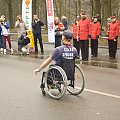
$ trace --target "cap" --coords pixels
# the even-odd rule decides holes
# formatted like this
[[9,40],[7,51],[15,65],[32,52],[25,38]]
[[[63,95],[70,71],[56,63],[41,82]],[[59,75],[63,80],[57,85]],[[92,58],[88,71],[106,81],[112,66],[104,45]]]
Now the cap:
[[111,19],[116,18],[116,16],[112,16],[110,17]]
[[62,19],[66,19],[66,16],[62,16]]
[[73,38],[73,34],[70,30],[66,30],[63,32],[63,36],[67,39],[69,39],[69,40]]
[[93,15],[93,18],[97,18],[96,14],[94,17]]

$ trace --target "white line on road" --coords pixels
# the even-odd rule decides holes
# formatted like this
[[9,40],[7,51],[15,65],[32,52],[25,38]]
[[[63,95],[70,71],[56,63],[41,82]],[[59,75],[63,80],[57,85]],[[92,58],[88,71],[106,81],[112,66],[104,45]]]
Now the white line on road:
[[97,94],[106,96],[114,98],[120,99],[120,96],[115,95],[106,93],[93,90],[88,89],[84,89],[85,91]]

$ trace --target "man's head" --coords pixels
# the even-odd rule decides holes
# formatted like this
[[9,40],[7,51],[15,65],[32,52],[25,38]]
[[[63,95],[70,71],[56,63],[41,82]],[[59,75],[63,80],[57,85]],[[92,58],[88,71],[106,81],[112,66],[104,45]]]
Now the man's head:
[[38,20],[38,16],[36,15],[34,15],[33,18],[34,20]]
[[4,22],[5,20],[5,15],[2,15],[1,17],[3,20]]
[[82,20],[86,19],[86,11],[82,10],[81,13],[81,18]]
[[117,18],[116,16],[111,16],[111,21],[112,23],[116,22]]
[[98,19],[97,16],[93,16],[93,22],[97,22]]
[[22,20],[22,16],[20,14],[19,16],[18,14],[17,19],[21,21]]
[[55,25],[59,24],[60,20],[59,17],[55,17]]
[[73,37],[73,33],[69,30],[65,30],[63,33],[62,39],[64,43],[65,40],[66,42],[70,42]]

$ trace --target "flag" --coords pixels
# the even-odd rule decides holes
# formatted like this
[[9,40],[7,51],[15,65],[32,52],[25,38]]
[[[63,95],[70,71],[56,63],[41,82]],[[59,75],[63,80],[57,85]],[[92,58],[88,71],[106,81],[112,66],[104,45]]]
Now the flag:
[[31,29],[32,17],[32,0],[22,0],[22,18],[26,25],[28,29]]
[[55,42],[55,38],[54,27],[54,13],[53,0],[46,0],[47,14],[48,30],[48,41],[51,42]]

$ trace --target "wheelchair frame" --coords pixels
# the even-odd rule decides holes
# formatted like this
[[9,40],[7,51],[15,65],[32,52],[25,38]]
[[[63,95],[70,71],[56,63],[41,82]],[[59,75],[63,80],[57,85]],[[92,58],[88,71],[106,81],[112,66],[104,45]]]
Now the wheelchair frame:
[[[71,81],[67,79],[67,76],[64,70],[60,66],[56,65],[51,65],[47,71],[48,72],[43,72],[42,81],[40,87],[43,95],[46,95],[46,92],[51,98],[55,99],[59,99],[63,97],[65,94],[67,90],[71,95],[78,95],[83,92],[85,85],[85,79],[84,74],[81,68],[76,64],[75,65],[75,69],[79,70],[76,72],[79,73],[79,74],[81,78],[77,78],[81,80],[80,83],[78,81],[80,80],[77,80]],[[58,77],[59,81],[58,79],[57,81],[55,77],[57,76],[50,71],[55,70],[57,70],[60,74],[62,74]],[[49,83],[48,83],[48,77],[51,77],[51,82],[52,80],[51,84]],[[81,85],[76,87],[75,84],[75,83],[77,82],[79,83],[76,83]],[[59,77],[60,79],[60,76],[61,76],[62,77],[61,81],[60,81]],[[73,83],[72,85],[71,83],[72,81]],[[53,93],[55,92],[57,91],[57,93]],[[51,76],[48,75],[51,74]],[[55,90],[54,92],[52,91]],[[70,82],[70,85],[69,83]]]

